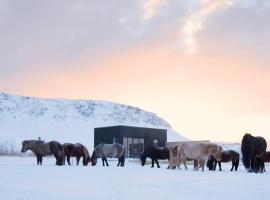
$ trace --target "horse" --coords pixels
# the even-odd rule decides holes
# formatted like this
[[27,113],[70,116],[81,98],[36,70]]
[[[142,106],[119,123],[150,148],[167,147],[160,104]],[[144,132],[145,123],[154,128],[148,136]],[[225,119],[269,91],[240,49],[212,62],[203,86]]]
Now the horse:
[[169,149],[166,147],[158,147],[154,145],[150,145],[152,146],[148,146],[141,155],[140,158],[142,167],[143,166],[144,166],[146,162],[146,158],[149,157],[152,161],[152,169],[154,166],[155,161],[157,166],[159,169],[160,167],[160,166],[158,162],[158,159],[163,160],[169,160]]
[[198,164],[199,165],[193,169],[195,170],[199,170],[201,167],[203,172],[204,171],[205,161],[208,159],[210,155],[213,155],[215,159],[219,161],[221,160],[222,148],[222,147],[216,144],[208,142],[199,143],[187,142],[183,142],[178,145],[179,161],[180,165],[183,160],[183,162],[186,169],[186,162],[188,159],[197,160]]
[[68,165],[71,165],[70,161],[70,157],[76,157],[77,165],[79,165],[80,158],[83,157],[83,165],[86,166],[87,166],[90,161],[90,156],[88,151],[86,147],[83,145],[79,143],[74,144],[68,143],[64,143],[63,145],[66,158],[67,158]]
[[242,139],[241,149],[242,155],[242,160],[245,167],[248,172],[252,172],[259,173],[257,172],[263,173],[265,169],[264,163],[267,146],[266,140],[262,137],[255,137],[248,133],[244,135]]
[[64,165],[65,156],[64,155],[64,149],[62,145],[59,142],[55,141],[45,142],[37,140],[24,140],[22,143],[22,147],[21,152],[24,153],[28,150],[30,150],[36,155],[37,161],[37,165],[42,165],[42,157],[45,156],[54,155],[54,156],[56,159],[56,165],[60,166],[63,165]]
[[96,146],[92,154],[91,160],[92,166],[95,166],[97,163],[97,158],[102,158],[103,167],[104,166],[106,165],[104,163],[105,161],[107,168],[109,165],[107,161],[107,156],[117,157],[118,158],[118,162],[117,167],[122,166],[120,167],[124,167],[125,161],[125,153],[126,151],[124,145],[117,143],[113,143],[115,144],[100,144]]
[[[169,151],[169,164],[168,169],[177,169],[175,168],[181,169],[180,166],[181,163],[180,162],[181,156],[178,151],[178,145],[175,145],[167,147]],[[197,160],[193,160],[189,158],[187,158],[187,161],[194,161],[193,166],[194,166],[194,170],[198,165],[198,164]],[[188,169],[186,165],[185,167],[186,171]]]
[[219,166],[219,171],[222,171],[221,164],[221,162],[232,162],[232,166],[230,171],[234,171],[233,170],[237,171],[239,164],[239,160],[240,154],[237,152],[233,150],[229,150],[227,151],[222,151],[221,161],[217,161],[212,155],[210,156],[207,162],[207,166],[209,169],[210,170],[215,171],[216,169],[217,163]]

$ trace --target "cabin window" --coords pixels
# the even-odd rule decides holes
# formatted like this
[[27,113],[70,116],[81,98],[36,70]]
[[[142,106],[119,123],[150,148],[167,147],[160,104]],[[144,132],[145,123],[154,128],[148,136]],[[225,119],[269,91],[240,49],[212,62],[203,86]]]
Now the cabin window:
[[144,150],[144,139],[142,138],[130,138],[124,137],[123,140],[123,145],[125,146],[126,150],[126,156],[129,157],[139,157]]

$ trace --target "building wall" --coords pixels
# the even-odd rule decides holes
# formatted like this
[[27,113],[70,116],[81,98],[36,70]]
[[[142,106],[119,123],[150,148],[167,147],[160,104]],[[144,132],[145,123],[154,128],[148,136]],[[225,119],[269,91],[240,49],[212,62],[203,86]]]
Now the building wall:
[[[154,140],[158,141],[157,145],[160,146],[165,146],[167,141],[167,130],[165,129],[161,129],[145,128],[141,127],[121,126],[115,126],[111,127],[107,127],[95,128],[94,132],[94,146],[96,146],[101,143],[108,143],[110,144],[115,142],[116,143],[124,144],[123,138],[132,138],[136,138],[143,139],[144,141],[144,148],[148,146],[153,144]],[[128,150],[128,154],[133,151]],[[126,146],[126,141],[125,144]]]

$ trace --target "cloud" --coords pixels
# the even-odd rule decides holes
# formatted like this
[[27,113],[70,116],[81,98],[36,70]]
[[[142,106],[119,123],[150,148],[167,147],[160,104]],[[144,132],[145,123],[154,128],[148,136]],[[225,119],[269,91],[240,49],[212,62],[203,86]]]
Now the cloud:
[[200,5],[198,10],[194,11],[189,15],[187,16],[184,24],[182,28],[181,29],[181,37],[183,38],[184,44],[188,53],[193,53],[197,51],[197,45],[195,37],[195,34],[202,29],[203,29],[203,24],[205,20],[205,18],[212,14],[213,13],[218,11],[222,9],[230,7],[234,3],[230,0],[218,0],[220,1],[214,0],[201,0],[199,1]]
[[164,5],[168,4],[168,0],[148,0],[142,5],[143,19],[145,20],[149,20],[154,17],[157,13],[158,8]]

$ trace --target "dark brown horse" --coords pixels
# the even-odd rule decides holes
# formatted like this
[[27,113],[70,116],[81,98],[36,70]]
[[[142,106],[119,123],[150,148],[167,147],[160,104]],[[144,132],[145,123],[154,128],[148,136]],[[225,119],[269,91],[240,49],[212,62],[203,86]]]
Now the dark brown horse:
[[37,160],[37,165],[42,165],[42,157],[45,156],[54,155],[54,156],[56,159],[56,165],[58,165],[60,166],[64,164],[64,150],[62,145],[58,142],[57,141],[45,142],[37,140],[24,140],[22,143],[22,147],[21,152],[24,153],[28,150],[30,150],[34,153],[35,153]]
[[70,161],[70,157],[76,157],[77,165],[79,165],[80,158],[83,157],[83,165],[86,166],[87,166],[90,161],[90,156],[88,151],[86,147],[83,145],[79,143],[74,144],[70,143],[67,143],[63,144],[65,155],[67,159],[68,165],[71,165]]
[[255,137],[250,134],[246,134],[243,136],[241,148],[243,158],[242,159],[243,163],[245,167],[248,172],[256,172],[254,173],[260,172],[264,172],[265,168],[264,164],[267,145],[266,140],[262,137]]
[[221,164],[221,162],[232,162],[232,166],[230,171],[234,171],[233,170],[237,171],[239,164],[239,157],[240,157],[239,153],[233,150],[229,150],[227,151],[222,151],[222,156],[221,161],[217,161],[212,155],[210,156],[207,162],[207,167],[211,170],[215,171],[217,163],[218,163],[219,167],[219,171],[222,171]]
[[160,166],[158,162],[159,158],[161,160],[169,160],[169,149],[166,147],[157,147],[154,145],[152,145],[147,147],[140,157],[142,167],[143,166],[144,166],[146,162],[147,157],[149,157],[152,161],[152,166],[151,164],[152,169],[154,166],[155,161],[157,166],[159,169],[160,167]]

